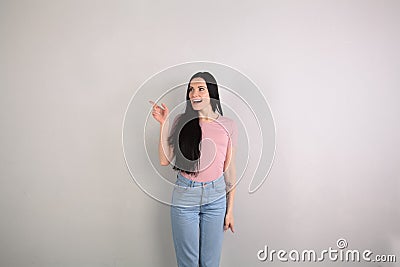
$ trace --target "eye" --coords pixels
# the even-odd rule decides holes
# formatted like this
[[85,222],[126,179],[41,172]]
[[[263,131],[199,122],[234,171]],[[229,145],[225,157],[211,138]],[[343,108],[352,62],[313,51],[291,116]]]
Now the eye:
[[191,92],[193,88],[189,88],[188,91],[189,92]]
[[205,88],[201,88],[198,90],[202,91],[206,89]]

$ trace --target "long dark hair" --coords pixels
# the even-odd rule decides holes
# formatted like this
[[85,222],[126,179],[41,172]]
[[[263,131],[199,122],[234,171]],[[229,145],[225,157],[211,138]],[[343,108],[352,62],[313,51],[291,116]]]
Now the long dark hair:
[[217,81],[209,72],[196,72],[190,79],[187,87],[186,96],[186,108],[184,113],[178,115],[172,127],[171,134],[168,139],[168,143],[172,146],[175,158],[175,162],[173,165],[173,169],[182,171],[188,174],[193,174],[197,176],[199,171],[200,143],[202,136],[201,127],[199,123],[198,111],[193,110],[189,95],[190,82],[195,78],[202,78],[206,83],[210,98],[210,102],[213,112],[217,111],[222,117],[223,115],[222,108],[220,102]]

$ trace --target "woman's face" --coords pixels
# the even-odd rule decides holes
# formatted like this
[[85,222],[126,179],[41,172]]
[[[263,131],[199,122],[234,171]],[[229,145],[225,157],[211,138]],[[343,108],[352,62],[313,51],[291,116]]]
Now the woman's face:
[[197,78],[192,79],[190,83],[189,90],[189,98],[191,103],[194,110],[202,110],[202,109],[211,107],[210,102],[210,98],[206,83],[204,79],[199,77],[195,77]]

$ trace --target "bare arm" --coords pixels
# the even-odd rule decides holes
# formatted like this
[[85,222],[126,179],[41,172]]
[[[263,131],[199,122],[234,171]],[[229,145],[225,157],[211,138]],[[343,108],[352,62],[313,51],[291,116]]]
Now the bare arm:
[[235,192],[236,174],[235,155],[236,157],[236,148],[232,146],[233,147],[228,147],[226,160],[224,166],[224,174],[226,186],[227,195],[226,196],[227,206],[226,210],[224,230],[230,228],[233,233],[234,231],[233,208]]
[[161,124],[160,125],[160,130],[159,149],[159,154],[160,164],[164,166],[169,165],[172,159],[173,151],[172,147],[169,145],[168,140],[169,120],[165,120],[165,122]]
[[160,127],[159,148],[159,156],[160,164],[164,166],[168,165],[171,162],[173,154],[173,150],[171,146],[169,145],[168,140],[169,125],[169,121],[168,117],[169,111],[167,107],[164,103],[161,103],[162,107],[159,106],[152,101],[149,101],[153,106],[152,114],[155,119],[160,123]]

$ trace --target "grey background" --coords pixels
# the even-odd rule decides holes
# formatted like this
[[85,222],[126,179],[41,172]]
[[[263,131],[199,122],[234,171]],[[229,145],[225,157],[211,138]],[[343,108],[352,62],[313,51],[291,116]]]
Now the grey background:
[[[256,253],[266,245],[273,249],[291,250],[336,248],[336,240],[341,237],[346,238],[350,249],[370,249],[376,254],[395,254],[400,258],[399,201],[399,77],[400,47],[399,22],[400,1],[252,1],[248,2],[214,1],[189,2],[184,1],[0,1],[0,112],[1,116],[0,221],[0,266],[175,266],[175,259],[170,230],[168,206],[155,201],[142,192],[132,179],[125,165],[121,144],[122,119],[129,100],[135,91],[147,78],[166,67],[188,61],[207,60],[229,65],[249,76],[260,88],[268,100],[275,118],[277,145],[275,161],[266,183],[255,194],[249,195],[245,187],[238,187],[235,210],[236,234],[226,233],[220,266],[308,266],[309,263],[258,262]],[[326,261],[320,264],[340,266],[346,263]],[[372,263],[367,266],[396,266],[386,263]]]

